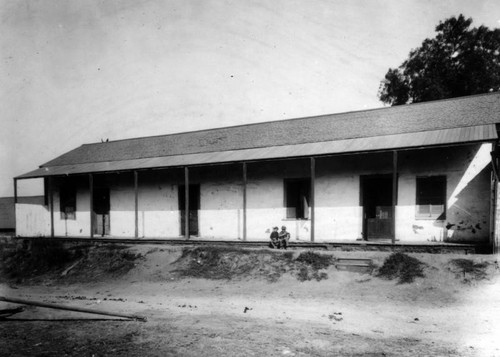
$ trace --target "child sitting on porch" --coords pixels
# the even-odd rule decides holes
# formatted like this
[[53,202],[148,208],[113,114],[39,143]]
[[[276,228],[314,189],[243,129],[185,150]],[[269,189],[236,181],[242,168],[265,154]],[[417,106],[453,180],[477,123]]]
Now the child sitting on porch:
[[279,250],[279,238],[278,227],[274,227],[272,232],[270,236],[270,241],[271,239],[269,246],[271,248],[278,248]]
[[286,226],[282,226],[278,236],[279,246],[279,248],[287,249],[288,245],[288,242],[290,238],[290,232],[289,234],[286,230]]

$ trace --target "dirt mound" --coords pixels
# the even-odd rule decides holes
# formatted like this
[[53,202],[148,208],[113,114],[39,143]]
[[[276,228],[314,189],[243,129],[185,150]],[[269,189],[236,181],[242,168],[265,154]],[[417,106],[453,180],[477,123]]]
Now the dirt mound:
[[398,278],[398,283],[401,284],[413,282],[416,277],[425,277],[423,270],[425,264],[417,259],[406,254],[397,252],[392,254],[386,258],[382,266],[377,272],[377,276],[383,278],[391,280]]
[[13,249],[3,251],[1,259],[0,276],[1,280],[12,280],[18,283],[36,283],[40,281],[63,280],[67,282],[86,282],[102,277],[115,277],[123,275],[133,268],[136,262],[141,256],[130,251],[127,246],[114,244],[110,245],[97,246],[89,244],[83,244],[69,246],[60,241],[54,240],[43,240],[37,241],[33,240],[28,244],[24,244]]
[[97,244],[91,243],[69,244],[55,240],[34,240],[29,243],[3,252],[0,270],[0,280],[29,284],[46,283],[82,283],[121,277],[130,272],[130,277],[141,279],[147,277],[152,280],[170,280],[174,278],[199,278],[217,280],[260,279],[275,283],[283,274],[289,274],[300,281],[328,279],[328,275],[324,270],[334,263],[332,255],[324,255],[309,251],[300,253],[285,251],[276,251],[265,249],[250,249],[220,246],[194,247],[183,247],[181,252],[155,248],[151,249],[143,246],[130,246],[115,244]]
[[177,273],[182,277],[193,277],[209,279],[222,279],[263,278],[271,282],[275,282],[284,274],[291,274],[301,281],[316,279],[320,280],[328,278],[327,273],[318,271],[329,267],[332,261],[332,256],[325,256],[312,252],[301,253],[295,260],[293,252],[276,252],[263,249],[259,250],[252,250],[227,247],[197,247],[197,248],[184,248],[182,255],[175,263]]
[[456,278],[461,279],[465,283],[469,283],[475,281],[486,279],[488,274],[488,269],[490,264],[486,262],[476,263],[471,259],[459,258],[459,259],[451,259],[448,265],[448,269],[454,273]]

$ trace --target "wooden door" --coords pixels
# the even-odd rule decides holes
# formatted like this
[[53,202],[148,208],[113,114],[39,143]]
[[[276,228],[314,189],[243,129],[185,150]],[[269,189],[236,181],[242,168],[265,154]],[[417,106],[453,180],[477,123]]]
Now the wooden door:
[[[198,214],[200,207],[200,184],[193,184],[189,186],[189,236],[199,236]],[[179,190],[178,194],[179,200],[180,222],[181,228],[181,235],[184,236],[185,234],[185,216],[186,212],[185,201],[185,185],[179,185]]]
[[393,216],[392,201],[392,179],[391,175],[377,175],[375,176],[366,176],[362,177],[361,184],[363,215],[363,234],[365,240],[374,239],[392,239]]
[[94,187],[93,204],[94,234],[104,236],[110,234],[110,197],[109,188],[105,187]]

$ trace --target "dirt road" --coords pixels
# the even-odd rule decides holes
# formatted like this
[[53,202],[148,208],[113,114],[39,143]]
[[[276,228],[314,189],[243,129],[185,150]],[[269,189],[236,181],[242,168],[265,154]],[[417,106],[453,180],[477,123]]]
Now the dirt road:
[[[130,271],[118,279],[96,279],[82,283],[48,281],[49,286],[6,283],[0,286],[2,294],[21,298],[144,315],[149,319],[145,322],[111,320],[96,316],[33,307],[7,321],[0,321],[1,355],[9,356],[251,356],[500,356],[500,348],[496,339],[500,331],[500,286],[497,273],[490,273],[486,279],[479,281],[464,281],[445,268],[450,256],[414,255],[427,262],[426,277],[409,284],[399,284],[369,275],[338,271],[333,267],[324,270],[328,275],[328,280],[299,282],[293,275],[284,274],[276,283],[250,276],[229,280],[215,280],[180,277],[172,267],[172,257],[166,257],[166,252],[152,251]],[[388,253],[364,253],[380,263]],[[485,258],[475,255],[476,260]],[[361,253],[348,253],[357,256]]]

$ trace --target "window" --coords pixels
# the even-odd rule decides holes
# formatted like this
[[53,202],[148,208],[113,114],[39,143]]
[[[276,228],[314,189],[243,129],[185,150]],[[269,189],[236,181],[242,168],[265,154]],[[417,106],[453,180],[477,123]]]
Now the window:
[[446,218],[446,176],[435,176],[433,177],[417,177],[416,186],[416,203],[417,205],[416,218],[423,219],[439,219],[441,220]]
[[295,219],[309,219],[310,186],[310,179],[288,179],[284,181],[285,195],[286,218]]
[[60,189],[60,197],[59,195],[60,203],[60,209],[61,219],[70,219],[72,220],[76,219],[76,188],[72,185],[67,184],[63,184]]

